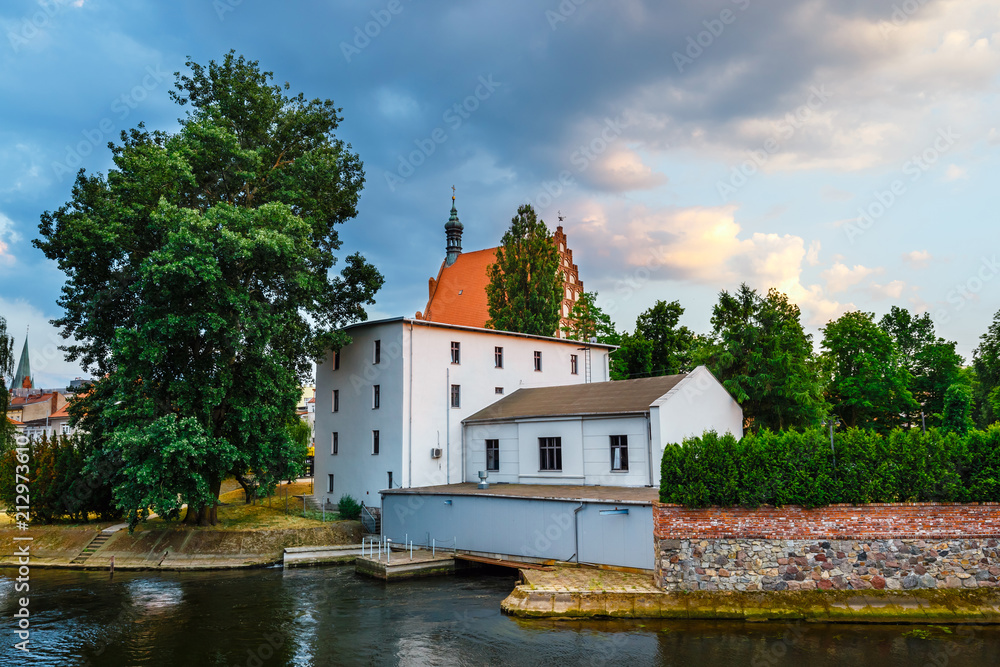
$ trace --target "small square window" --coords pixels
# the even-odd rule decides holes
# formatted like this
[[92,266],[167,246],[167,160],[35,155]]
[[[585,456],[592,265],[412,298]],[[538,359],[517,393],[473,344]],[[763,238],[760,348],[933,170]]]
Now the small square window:
[[495,394],[498,395],[503,395],[504,393],[504,388],[502,387],[495,387]]
[[451,408],[459,408],[461,404],[461,389],[460,385],[456,385],[452,384],[451,387]]
[[381,340],[374,340],[373,359],[373,364],[380,364],[381,358]]
[[379,430],[373,430],[372,433],[373,434],[372,441],[372,455],[379,455],[379,447],[380,443],[379,434]]
[[485,441],[486,459],[486,470],[493,472],[499,471],[499,439],[488,439]]
[[331,449],[331,455],[335,455],[339,454],[339,432],[332,432]]
[[495,349],[495,368],[503,368],[503,347],[497,346]]
[[542,355],[541,351],[534,351],[534,370],[540,372],[542,369]]
[[333,390],[332,403],[332,412],[339,412],[339,390]]
[[460,342],[452,341],[451,344],[451,364],[460,364],[461,362]]

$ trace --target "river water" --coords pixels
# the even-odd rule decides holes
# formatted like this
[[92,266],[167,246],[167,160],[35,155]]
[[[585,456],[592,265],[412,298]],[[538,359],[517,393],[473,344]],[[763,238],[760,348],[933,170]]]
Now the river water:
[[879,625],[839,625],[682,621],[523,621],[501,615],[498,606],[516,582],[510,574],[474,574],[387,584],[356,576],[350,567],[289,570],[218,571],[209,573],[117,572],[112,580],[104,573],[36,569],[30,573],[30,658],[13,646],[17,640],[13,615],[18,609],[12,570],[0,570],[0,665],[175,665],[179,666],[376,665],[538,665],[548,667],[576,665],[672,665],[810,667],[876,665],[880,667],[978,667],[1000,665],[1000,628],[987,626],[935,627]]

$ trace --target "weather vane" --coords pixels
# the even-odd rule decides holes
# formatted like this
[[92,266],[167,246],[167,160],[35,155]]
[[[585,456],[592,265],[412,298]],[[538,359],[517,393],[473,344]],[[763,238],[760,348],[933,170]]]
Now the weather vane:
[[456,190],[454,185],[452,186],[453,194],[453,201],[455,198],[455,190]]
[[565,217],[561,214],[561,211],[557,211],[557,215],[558,219],[560,222],[564,221]]

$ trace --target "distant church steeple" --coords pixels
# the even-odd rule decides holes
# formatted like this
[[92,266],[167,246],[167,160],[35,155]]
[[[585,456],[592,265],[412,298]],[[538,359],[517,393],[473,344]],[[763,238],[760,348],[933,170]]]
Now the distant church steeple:
[[29,356],[27,330],[26,337],[15,375],[12,384],[10,388],[12,391],[16,389],[29,389],[33,388],[31,377],[31,373]]
[[445,226],[447,240],[446,251],[446,258],[445,262],[446,266],[451,266],[462,252],[461,240],[464,228],[463,224],[459,221],[455,200],[455,189],[453,185],[452,206],[449,219]]

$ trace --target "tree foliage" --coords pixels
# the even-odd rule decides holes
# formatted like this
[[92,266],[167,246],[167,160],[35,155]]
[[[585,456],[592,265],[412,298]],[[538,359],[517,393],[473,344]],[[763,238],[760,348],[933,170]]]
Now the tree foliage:
[[822,386],[812,348],[811,336],[802,329],[799,307],[789,302],[785,294],[772,289],[763,297],[745,283],[735,293],[721,292],[712,316],[713,332],[696,354],[695,363],[704,363],[741,405],[749,428],[755,430],[762,428],[780,429],[817,424],[823,415]]
[[5,317],[0,316],[0,453],[12,444],[15,431],[13,425],[6,417],[8,408],[10,404],[10,394],[8,390],[8,378],[13,376],[14,368],[14,359],[13,338],[7,334]]
[[610,318],[596,303],[598,294],[594,292],[583,292],[575,303],[569,317],[571,321],[570,325],[561,328],[569,339],[586,342],[593,340],[600,343],[617,344],[618,335]]
[[349,256],[340,275],[331,275],[341,243],[334,227],[353,217],[364,178],[360,159],[333,134],[342,119],[332,101],[287,96],[257,64],[231,52],[219,63],[187,63],[191,75],[178,74],[172,99],[189,109],[177,133],[149,132],[140,124],[111,147],[115,167],[107,175],[79,173],[69,204],[43,215],[37,246],[68,275],[60,302],[66,313],[56,321],[65,337],[79,341],[64,349],[102,378],[89,400],[74,403],[73,415],[93,435],[96,451],[89,466],[115,468],[115,499],[134,525],[149,508],[162,513],[188,502],[188,519],[214,523],[214,502],[225,474],[233,474],[249,490],[251,476],[266,487],[283,474],[295,451],[286,426],[292,420],[301,382],[311,374],[311,361],[347,342],[342,326],[366,318],[364,309],[382,283],[382,276],[358,254]]
[[902,362],[892,337],[875,323],[873,314],[854,311],[846,313],[823,329],[824,337],[822,342],[831,375],[828,390],[828,399],[834,412],[849,427],[874,428],[884,433],[901,424],[910,423],[910,415],[919,411],[919,404],[915,401],[908,388],[911,376]]
[[486,288],[489,310],[488,328],[552,337],[558,329],[560,317],[559,309],[562,298],[563,283],[561,275],[558,271],[559,259],[558,251],[544,222],[538,218],[531,205],[521,205],[496,251],[496,262],[488,267],[489,283]]
[[975,371],[976,381],[974,400],[976,405],[974,419],[980,427],[1000,421],[1000,311],[997,311],[987,331],[981,335],[979,344],[973,353],[973,367]]
[[639,315],[636,321],[635,334],[652,343],[651,356],[653,375],[666,375],[675,374],[690,370],[692,360],[691,353],[695,338],[694,333],[685,326],[679,326],[679,320],[685,311],[678,301],[666,302],[659,299],[653,306]]

